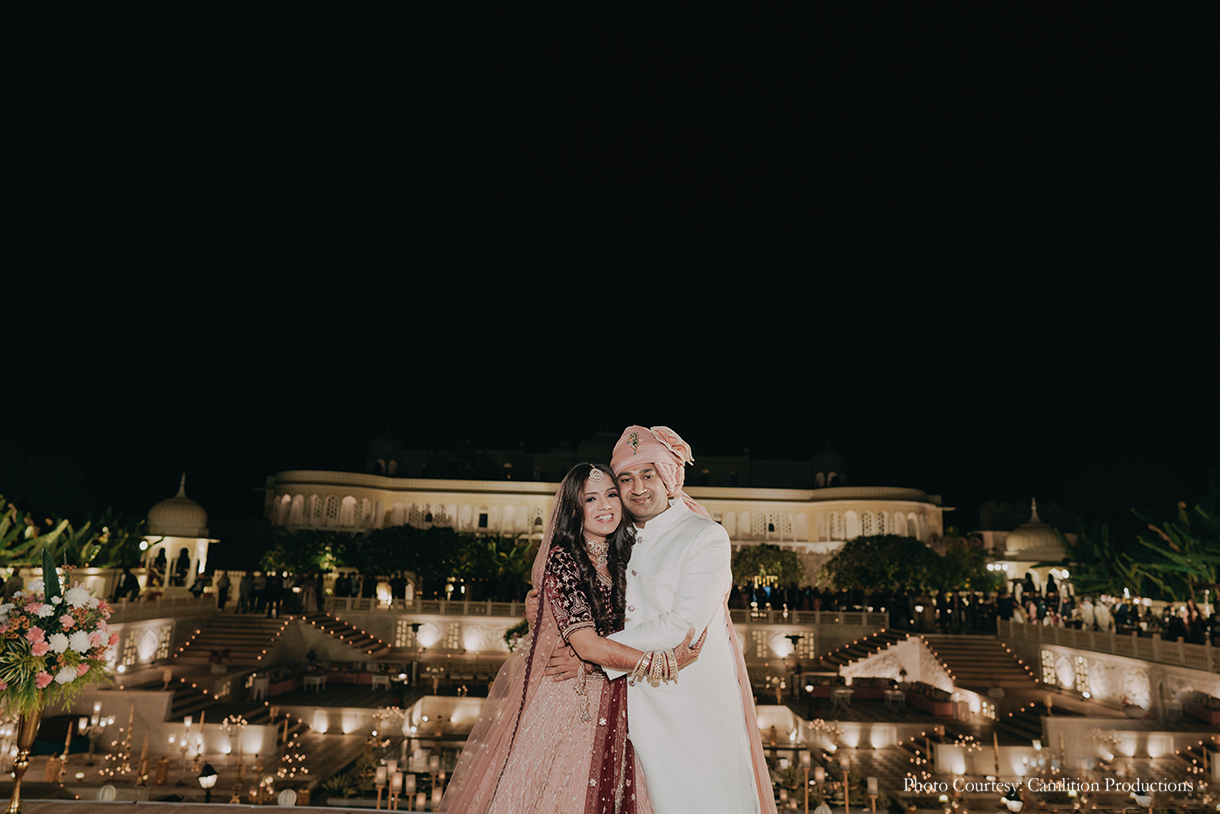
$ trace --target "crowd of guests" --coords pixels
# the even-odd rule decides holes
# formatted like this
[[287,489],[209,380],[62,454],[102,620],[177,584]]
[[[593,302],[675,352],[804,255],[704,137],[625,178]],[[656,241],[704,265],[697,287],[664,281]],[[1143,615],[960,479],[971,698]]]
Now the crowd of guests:
[[993,633],[998,620],[1100,631],[1112,630],[1121,635],[1137,634],[1190,643],[1220,645],[1220,610],[1205,616],[1192,597],[1180,606],[1169,602],[1159,611],[1140,601],[1122,597],[1076,597],[1052,579],[1039,588],[1029,575],[1013,589],[987,593],[969,590],[933,592],[900,589],[895,591],[865,591],[860,585],[850,589],[821,589],[811,586],[757,586],[733,587],[729,600],[732,609],[820,611],[864,611],[887,614],[892,628],[929,633]]

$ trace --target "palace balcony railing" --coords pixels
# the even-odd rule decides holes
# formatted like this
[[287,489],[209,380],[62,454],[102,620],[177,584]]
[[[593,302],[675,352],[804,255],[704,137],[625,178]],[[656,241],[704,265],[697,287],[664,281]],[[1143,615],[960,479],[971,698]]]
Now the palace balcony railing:
[[1211,672],[1220,672],[1220,650],[1209,643],[1201,645],[1177,641],[1165,641],[1158,636],[1120,635],[1113,631],[1103,632],[1080,630],[1073,628],[1016,623],[998,620],[998,632],[1001,639],[1042,643],[1093,651],[1153,662],[1176,665]]
[[[326,597],[325,608],[329,613],[385,612],[447,616],[524,617],[525,605],[520,602],[464,601],[415,599],[411,600],[396,599],[387,603],[376,598]],[[730,611],[734,624],[830,626],[882,628],[889,626],[888,614],[862,611],[801,611],[734,609]]]
[[213,615],[218,611],[216,598],[210,595],[206,595],[199,598],[192,597],[166,598],[131,601],[121,601],[113,604],[109,624],[132,622],[150,619]]

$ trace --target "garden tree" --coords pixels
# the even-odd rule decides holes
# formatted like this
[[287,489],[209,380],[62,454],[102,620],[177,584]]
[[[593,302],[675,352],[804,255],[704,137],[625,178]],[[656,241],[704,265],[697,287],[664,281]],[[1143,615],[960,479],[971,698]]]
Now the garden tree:
[[1034,567],[1068,567],[1071,581],[1077,595],[1118,594],[1126,587],[1134,594],[1141,595],[1145,568],[1131,553],[1119,549],[1113,542],[1108,524],[1101,524],[1086,530],[1083,522],[1078,522],[1078,531],[1073,542],[1056,529],[1062,545],[1069,553],[1066,561],[1036,563]]
[[1178,519],[1158,525],[1136,511],[1136,516],[1146,523],[1149,531],[1138,536],[1139,543],[1152,553],[1153,560],[1138,564],[1142,575],[1175,601],[1183,601],[1188,597],[1196,597],[1205,589],[1215,592],[1220,581],[1220,524],[1215,515],[1197,504],[1189,513],[1184,502],[1178,502]]
[[768,584],[784,587],[804,581],[804,568],[795,552],[770,544],[761,544],[756,546],[747,546],[742,548],[733,559],[732,564],[733,583],[739,586],[749,584],[755,585]]
[[469,539],[461,550],[458,575],[470,585],[466,598],[507,602],[521,599],[529,589],[530,573],[538,544],[521,535],[512,536],[494,535],[468,535]]
[[277,536],[276,544],[262,556],[261,567],[303,574],[318,572],[326,573],[333,569],[335,562],[335,552],[345,541],[341,539],[351,536],[331,531],[305,529],[290,533],[282,533]]
[[916,588],[931,587],[930,578],[938,569],[939,556],[927,546],[915,538],[896,535],[879,535],[875,536],[862,536],[846,542],[838,552],[822,569],[822,575],[838,588],[850,588],[858,584],[876,590],[892,591],[901,588]]
[[997,579],[995,573],[987,570],[987,553],[982,539],[977,536],[959,534],[955,528],[949,527],[940,543],[942,554],[929,562],[924,587],[941,591],[958,590],[977,590],[986,591],[995,590]]
[[415,573],[417,591],[424,596],[444,595],[444,587],[450,578],[461,578],[466,557],[465,550],[481,539],[476,535],[458,531],[448,527],[436,526],[425,529],[402,525],[372,531],[361,540],[354,540],[341,559],[341,565],[356,567],[366,574],[383,574],[399,571]]

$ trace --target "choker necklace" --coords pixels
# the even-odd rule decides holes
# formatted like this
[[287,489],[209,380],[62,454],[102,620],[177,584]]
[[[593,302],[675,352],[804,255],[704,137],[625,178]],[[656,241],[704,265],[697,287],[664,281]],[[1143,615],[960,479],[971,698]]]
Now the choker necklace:
[[608,555],[609,543],[605,540],[598,542],[585,538],[584,542],[586,550],[596,567],[603,567],[607,565],[608,561]]

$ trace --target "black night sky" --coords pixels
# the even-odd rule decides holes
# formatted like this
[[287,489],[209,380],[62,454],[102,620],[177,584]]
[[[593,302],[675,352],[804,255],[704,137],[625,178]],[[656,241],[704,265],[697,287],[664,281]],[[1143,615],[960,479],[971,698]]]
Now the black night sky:
[[1215,55],[1189,40],[1201,21],[1177,20],[1182,36],[1111,27],[1080,47],[1070,24],[1049,35],[1027,20],[1018,33],[975,20],[987,38],[965,47],[930,20],[819,20],[807,40],[792,36],[790,21],[651,23],[625,41],[539,41],[525,21],[384,19],[362,16],[286,21],[47,19],[31,22],[9,115],[16,138],[5,160],[9,205],[3,292],[5,334],[4,489],[36,458],[70,464],[93,502],[141,515],[188,475],[188,493],[218,519],[259,515],[264,477],[287,468],[358,469],[367,441],[388,428],[410,447],[549,447],[631,423],[671,425],[701,453],[806,459],[827,440],[847,455],[854,484],[909,486],[944,495],[949,523],[975,528],[981,501],[1040,499],[1095,521],[1139,506],[1167,516],[1177,500],[1204,500],[1218,477]]

